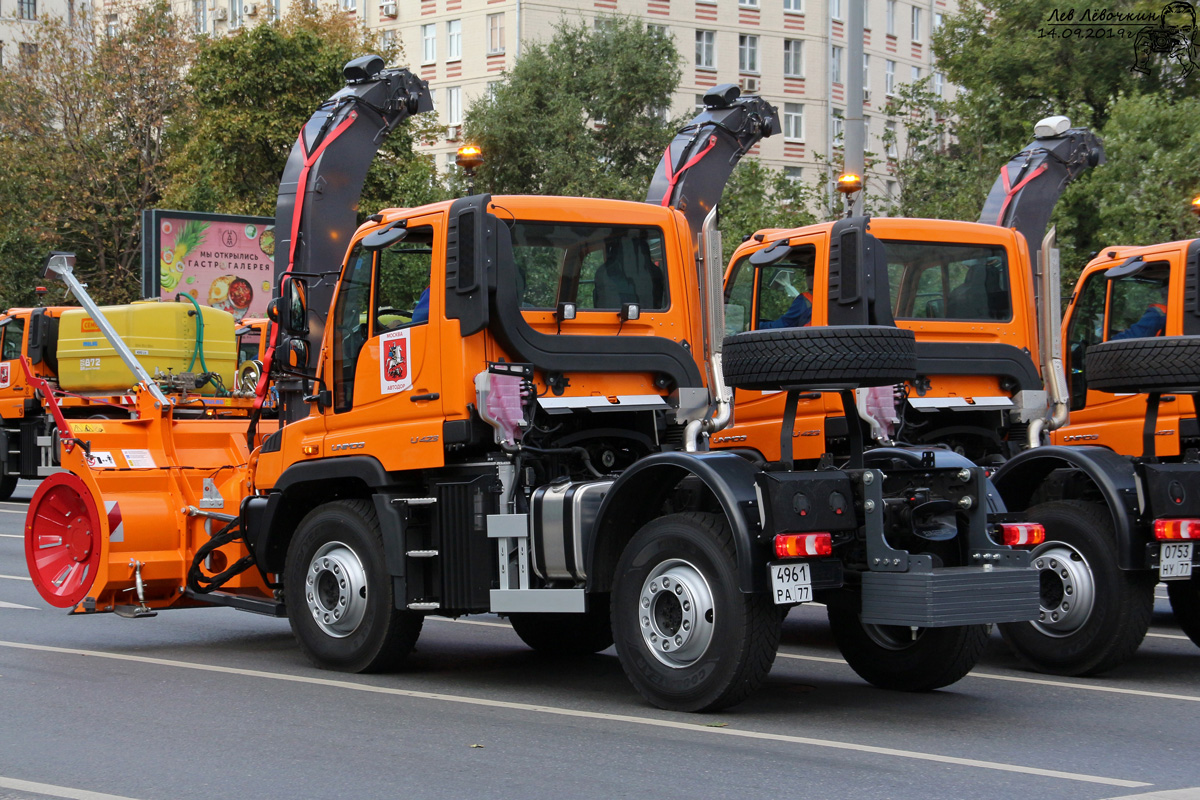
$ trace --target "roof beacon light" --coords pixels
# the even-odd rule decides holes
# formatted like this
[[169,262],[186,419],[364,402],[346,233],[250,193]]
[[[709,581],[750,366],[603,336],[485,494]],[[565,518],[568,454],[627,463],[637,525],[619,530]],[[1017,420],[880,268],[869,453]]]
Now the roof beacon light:
[[837,190],[841,193],[849,195],[857,192],[861,190],[863,186],[862,177],[855,173],[843,173],[838,177],[837,184]]

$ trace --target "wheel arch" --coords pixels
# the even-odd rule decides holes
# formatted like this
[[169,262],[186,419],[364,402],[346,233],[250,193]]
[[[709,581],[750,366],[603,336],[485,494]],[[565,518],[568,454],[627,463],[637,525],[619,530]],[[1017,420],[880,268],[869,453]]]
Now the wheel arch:
[[1082,499],[1079,482],[1061,484],[1050,494],[1038,495],[1049,476],[1056,470],[1073,470],[1082,480],[1085,488],[1094,490],[1101,498],[1112,518],[1115,533],[1119,566],[1125,570],[1142,568],[1145,558],[1141,543],[1135,534],[1138,514],[1138,495],[1134,467],[1130,459],[1105,448],[1083,446],[1079,447],[1045,446],[1022,452],[1004,464],[991,478],[1009,511],[1022,512],[1029,508],[1035,500]]
[[766,590],[766,574],[757,575],[752,565],[758,562],[766,563],[765,548],[758,526],[747,519],[745,511],[757,509],[755,482],[756,467],[743,457],[725,452],[695,453],[672,452],[657,454],[641,460],[627,470],[614,482],[598,512],[595,533],[588,544],[585,560],[591,593],[611,591],[617,562],[625,546],[643,525],[659,516],[664,505],[684,480],[694,478],[700,481],[704,494],[701,500],[713,503],[728,520],[735,545],[737,562],[735,566],[740,590],[745,593]]

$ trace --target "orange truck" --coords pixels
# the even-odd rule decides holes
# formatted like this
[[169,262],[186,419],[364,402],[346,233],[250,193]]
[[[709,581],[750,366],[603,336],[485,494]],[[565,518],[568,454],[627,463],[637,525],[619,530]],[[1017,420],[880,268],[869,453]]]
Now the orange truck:
[[[769,329],[810,319],[813,326],[866,320],[915,332],[919,374],[894,390],[858,392],[856,412],[847,417],[816,393],[805,396],[794,418],[788,418],[781,395],[738,391],[736,424],[712,437],[714,448],[744,449],[768,459],[794,448],[797,458],[813,463],[825,453],[843,454],[849,437],[867,432],[885,455],[896,442],[946,448],[996,470],[993,483],[1008,508],[1045,524],[1047,540],[1032,550],[1042,581],[1038,619],[1001,626],[1001,633],[1023,659],[1037,669],[1068,675],[1100,673],[1131,657],[1147,632],[1156,581],[1167,580],[1176,617],[1189,633],[1200,625],[1200,595],[1189,577],[1196,555],[1190,542],[1200,511],[1200,467],[1176,433],[1195,429],[1194,406],[1181,396],[1192,392],[1190,338],[1196,283],[1184,270],[1192,244],[1113,249],[1088,267],[1066,315],[1072,385],[1068,392],[1060,344],[1057,250],[1042,236],[1061,188],[1082,170],[1102,162],[1102,146],[1091,134],[1055,117],[1038,124],[1035,141],[1006,165],[987,200],[981,224],[921,219],[854,219],[790,230],[762,230],[736,250],[726,277],[729,332]],[[868,241],[868,289],[879,299],[874,316],[841,295],[843,261],[838,239],[856,230]],[[1104,342],[1146,317],[1154,304],[1166,304],[1167,338]],[[1170,399],[1158,431],[1143,397],[1105,395],[1099,390],[1130,392],[1158,386]],[[1085,351],[1104,359],[1105,386],[1085,387]],[[1170,268],[1179,276],[1165,301],[1158,293]]]
[[[12,308],[0,316],[0,438],[0,498],[10,497],[19,479],[37,479],[57,472],[57,439],[62,429],[44,411],[31,382],[25,379],[20,360],[26,358],[34,375],[46,382],[69,424],[84,430],[91,420],[130,416],[134,411],[132,387],[136,382],[132,374],[118,359],[92,318],[79,307],[58,306],[33,308]],[[202,327],[196,324],[197,305],[148,302],[108,308],[105,312],[132,345],[139,360],[159,374],[159,384],[186,397],[197,413],[218,410],[226,414],[233,405],[248,405],[236,399],[232,316],[214,309],[204,309],[202,318],[208,325],[207,344],[200,348]],[[211,362],[212,371],[198,389],[193,367]]]
[[[730,421],[728,379],[736,386],[777,388],[787,394],[830,390],[853,402],[853,389],[912,378],[913,336],[890,327],[858,326],[724,336],[720,248],[714,209],[737,157],[780,126],[774,107],[729,85],[710,91],[706,109],[674,139],[660,164],[647,203],[563,197],[473,196],[420,207],[383,210],[354,230],[354,209],[373,147],[407,116],[432,109],[426,82],[367,56],[346,65],[347,85],[306,124],[281,181],[272,343],[260,390],[277,389],[282,427],[265,436],[229,418],[183,419],[145,383],[138,393],[139,419],[106,422],[103,431],[63,442],[65,472],[42,483],[27,517],[26,553],[33,582],[48,602],[81,615],[110,611],[141,618],[162,610],[216,604],[287,617],[301,649],[320,667],[351,671],[389,669],[412,649],[427,615],[503,614],[527,645],[549,652],[588,653],[613,645],[632,684],[653,705],[687,712],[729,706],[747,697],[763,680],[774,659],[785,609],[817,598],[830,604],[840,647],[857,672],[876,685],[916,691],[947,685],[968,672],[983,650],[988,623],[1033,619],[1037,610],[1037,575],[1026,551],[1010,545],[1038,537],[1039,526],[1006,517],[981,468],[928,450],[895,448],[885,471],[854,454],[846,468],[806,469],[708,450],[707,439]],[[68,255],[49,258],[46,269],[73,284]],[[823,366],[812,358],[831,347],[841,355]],[[332,242],[349,245],[333,261]]]

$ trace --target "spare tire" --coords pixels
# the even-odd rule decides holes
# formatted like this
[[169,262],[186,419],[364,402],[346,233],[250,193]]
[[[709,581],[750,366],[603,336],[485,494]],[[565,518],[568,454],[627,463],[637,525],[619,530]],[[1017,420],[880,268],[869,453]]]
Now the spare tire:
[[724,344],[724,373],[727,384],[736,388],[770,390],[787,388],[838,389],[893,385],[915,378],[917,357],[913,331],[884,326],[830,326],[789,328],[744,332],[726,338]]
[[1087,383],[1090,389],[1113,393],[1171,392],[1191,392],[1200,390],[1200,336],[1174,336],[1170,337],[1135,338],[1097,343],[1087,350],[1085,360]]

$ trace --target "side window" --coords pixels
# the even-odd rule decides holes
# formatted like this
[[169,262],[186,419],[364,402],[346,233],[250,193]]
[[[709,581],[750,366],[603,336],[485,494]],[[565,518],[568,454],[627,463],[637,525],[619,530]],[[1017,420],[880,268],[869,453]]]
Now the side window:
[[812,321],[812,294],[816,249],[814,245],[792,246],[788,255],[779,261],[758,267],[758,293],[756,329],[771,329],[808,326]]
[[19,359],[22,353],[22,347],[24,331],[24,321],[14,317],[8,324],[3,327],[3,339],[0,345],[0,360],[6,361]]
[[1003,247],[941,243],[924,243],[889,240],[886,244],[890,284],[899,291],[895,306],[898,318],[994,321],[1012,320],[1011,296],[1006,253]]
[[1112,280],[1112,287],[1106,339],[1113,340],[1159,336],[1165,331],[1169,267],[1168,262],[1152,262],[1136,274]]
[[237,338],[238,345],[238,364],[239,368],[246,361],[258,359],[260,350],[261,332],[255,328],[244,328],[245,333],[239,334]]
[[334,383],[334,409],[338,413],[350,410],[353,404],[355,370],[359,354],[369,337],[369,316],[372,282],[373,253],[357,245],[351,255],[343,275],[334,312],[333,357]]
[[372,335],[409,326],[427,323],[429,315],[429,299],[433,237],[432,228],[426,227],[411,228],[406,238],[379,253],[379,274],[375,305],[375,328]]
[[1075,303],[1067,333],[1066,347],[1072,411],[1082,409],[1086,404],[1086,353],[1091,346],[1101,341],[1103,337],[1108,281],[1101,272],[1092,275],[1083,286]]
[[748,257],[744,257],[736,262],[733,268],[731,280],[726,289],[725,304],[726,336],[750,330],[753,315],[753,285],[755,270],[748,262]]

